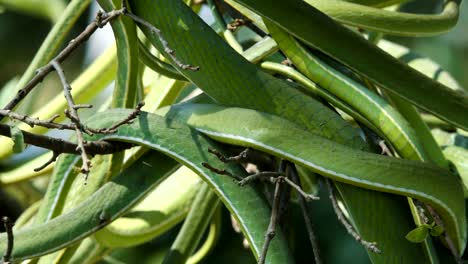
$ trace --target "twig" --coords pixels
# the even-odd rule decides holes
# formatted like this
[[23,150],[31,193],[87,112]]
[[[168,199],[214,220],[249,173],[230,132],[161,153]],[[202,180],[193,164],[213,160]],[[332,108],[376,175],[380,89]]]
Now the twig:
[[48,166],[50,164],[56,161],[56,160],[60,154],[61,153],[53,152],[52,155],[52,157],[45,163],[39,167],[35,168],[34,169],[35,172],[41,171],[42,170]]
[[3,217],[2,219],[7,235],[7,247],[3,256],[3,262],[4,264],[8,264],[10,263],[11,255],[14,245],[14,239],[13,232],[12,228],[14,224],[13,224],[9,218],[9,217]]
[[274,197],[272,208],[269,225],[267,231],[265,235],[265,241],[260,255],[258,260],[258,264],[264,264],[270,244],[272,240],[276,234],[276,231],[279,213],[280,197],[281,196],[280,191],[280,187],[281,183],[280,182],[276,182],[275,186]]
[[237,183],[241,186],[245,186],[253,181],[260,180],[267,180],[271,182],[271,183],[275,183],[279,182],[281,183],[285,183],[296,190],[299,194],[302,197],[308,201],[317,200],[321,199],[319,197],[309,194],[303,191],[301,187],[296,184],[285,176],[284,173],[280,172],[262,171],[264,172],[260,172],[253,174],[252,174],[244,178],[240,181]]
[[141,112],[141,108],[144,106],[144,102],[139,102],[133,112],[129,114],[126,118],[114,125],[108,128],[97,129],[93,129],[88,127],[86,128],[87,130],[93,132],[91,133],[105,134],[109,134],[117,132],[118,128],[126,124],[131,124]]
[[[241,186],[245,186],[253,181],[260,180],[267,180],[273,183],[279,182],[287,184],[293,188],[302,196],[308,201],[315,200],[319,200],[319,197],[309,194],[305,193],[302,188],[286,177],[283,172],[273,171],[264,171],[249,175],[247,177],[243,178],[239,176],[236,176],[229,172],[224,170],[217,169],[206,163],[202,165],[209,169],[218,174],[230,176],[236,179],[239,179],[238,184]],[[217,150],[209,148],[208,152],[213,154],[221,161],[225,163],[232,162],[238,163],[242,162],[246,162],[250,161],[249,157],[252,150],[248,148],[244,150],[237,155],[236,156],[228,157],[225,156]]]
[[[303,212],[312,246],[313,247],[316,263],[321,263],[318,247],[310,218],[307,213],[307,209],[305,205],[306,201],[315,200],[320,198],[306,193],[300,188],[300,183],[297,174],[295,174],[294,166],[292,163],[282,160],[277,171],[264,171],[249,175],[244,178],[235,175],[225,170],[221,170],[213,167],[207,163],[202,163],[202,165],[215,173],[232,177],[236,179],[242,179],[238,181],[239,186],[243,186],[257,180],[266,180],[275,184],[275,190],[273,200],[272,210],[269,227],[265,235],[265,242],[258,263],[264,263],[269,245],[275,234],[277,223],[280,216],[281,202],[281,198],[284,192],[280,187],[285,183],[295,189],[299,193],[301,208]],[[234,162],[239,163],[247,160],[249,149],[246,149],[236,156],[230,157],[226,157],[218,151],[213,149],[207,149],[210,153],[214,154],[217,158],[223,162]],[[288,174],[292,174],[293,180],[288,179]],[[284,196],[289,200],[289,193]]]
[[[60,144],[65,144],[69,146],[73,144],[68,142],[29,133],[22,131],[24,136],[26,133],[28,139],[24,142],[49,149],[53,151],[52,157],[44,164],[39,167],[34,169],[35,172],[42,170],[50,164],[56,161],[59,155],[64,152],[60,152],[57,150],[67,148],[67,146],[57,146]],[[4,115],[12,119],[21,121],[33,127],[36,125],[52,129],[71,130],[75,130],[76,132],[77,127],[75,123],[67,124],[63,124],[55,123],[55,121],[60,115],[56,115],[46,120],[40,120],[37,118],[33,118],[13,112],[10,110],[0,110],[0,115]],[[135,110],[124,119],[116,124],[108,128],[95,129],[79,124],[89,133],[93,133],[106,134],[115,133],[120,126],[132,123],[135,118],[141,113],[141,109],[144,103],[140,101]],[[0,127],[0,133],[9,136],[6,132],[6,127]],[[80,144],[75,145],[76,154],[81,153]],[[74,108],[89,108],[89,105],[75,105]],[[85,148],[85,152],[88,152],[89,145],[85,143],[81,145]],[[118,151],[124,150],[120,147],[114,148]],[[50,140],[50,144],[47,144],[46,140]],[[103,153],[93,153],[96,154],[105,154]],[[104,152],[108,152],[107,150],[103,150]]]
[[[80,153],[77,149],[78,145],[61,139],[49,137],[43,135],[39,135],[24,131],[22,131],[25,143],[33,145],[59,153],[80,154]],[[89,155],[106,154],[110,154],[124,150],[133,147],[132,144],[123,142],[99,140],[100,141],[88,142],[84,144],[86,151]],[[10,127],[8,125],[0,124],[0,134],[7,137],[11,137],[10,131]]]
[[[249,175],[238,182],[238,183],[240,186],[244,186],[251,183],[251,182],[259,180],[267,180],[273,183],[276,183],[276,180],[273,178],[284,176],[284,173],[280,172],[267,171],[264,171]],[[281,181],[277,181],[280,182],[281,184]]]
[[243,178],[239,176],[234,175],[228,171],[224,169],[219,169],[215,168],[209,164],[205,162],[203,162],[202,165],[203,166],[213,172],[220,175],[225,175],[233,178],[238,180],[242,180]]
[[302,198],[304,198],[307,202],[315,200],[319,200],[321,199],[317,196],[304,192],[302,188],[297,184],[288,178],[289,177],[282,176],[275,177],[277,178],[271,177],[270,180],[271,182],[275,183],[278,181],[283,182],[287,184],[296,190]]
[[30,127],[39,126],[51,129],[70,130],[74,130],[76,125],[72,124],[63,124],[55,123],[55,121],[59,116],[60,115],[55,115],[49,119],[45,120],[40,120],[37,118],[33,118],[17,113],[13,112],[10,110],[4,110],[0,109],[0,115],[8,117],[8,118],[20,121],[29,125]]
[[225,163],[233,162],[236,163],[251,163],[257,166],[262,167],[271,167],[273,160],[267,154],[257,151],[253,149],[247,148],[240,152],[238,155],[227,157],[215,149],[208,148],[208,152],[216,155],[218,159]]
[[[323,263],[320,256],[320,250],[314,230],[313,224],[309,214],[309,211],[306,204],[306,199],[304,195],[299,197],[299,202],[306,226],[309,238],[313,250],[315,262],[317,264]],[[297,171],[294,164],[288,162],[286,170],[287,175],[290,176],[294,184],[299,188],[295,189],[299,192],[303,192],[300,186],[300,179],[298,176]],[[285,178],[290,180],[287,177]]]
[[81,172],[85,175],[85,180],[86,180],[90,171],[91,163],[85,148],[84,145],[86,143],[84,139],[83,132],[87,132],[82,124],[77,112],[77,109],[82,108],[76,106],[73,99],[71,95],[71,87],[66,78],[64,72],[62,68],[58,62],[52,59],[52,65],[56,71],[59,77],[63,87],[66,100],[68,104],[68,110],[65,112],[67,116],[75,125],[75,131],[77,138],[78,147],[77,148],[81,154],[82,162]]
[[[57,114],[46,120],[41,120],[17,113],[10,110],[4,110],[0,109],[0,115],[3,115],[11,119],[20,121],[30,126],[30,127],[39,126],[51,129],[68,130],[75,130],[77,126],[73,123],[63,124],[54,122],[60,116]],[[83,125],[84,130],[88,132],[88,134],[109,134],[117,132],[118,128],[126,124],[131,124],[141,112],[141,108],[144,106],[144,102],[140,102],[137,106],[132,113],[129,114],[126,118],[114,125],[108,128],[101,128],[99,129],[93,128]],[[90,105],[75,105],[75,108],[89,108]]]
[[208,151],[208,152],[213,154],[221,161],[225,163],[232,162],[240,163],[241,162],[248,162],[247,158],[248,154],[250,151],[250,149],[248,148],[239,153],[238,155],[230,157],[227,157],[222,154],[218,151],[214,149],[209,148]]
[[169,47],[167,40],[166,41],[162,35],[162,34],[161,30],[160,30],[148,22],[131,13],[125,8],[123,8],[124,12],[123,14],[138,23],[146,27],[153,33],[157,36],[161,43],[165,51],[176,65],[180,68],[184,70],[188,70],[197,71],[201,68],[198,66],[193,66],[189,64],[185,64],[180,61],[175,55],[175,51]]
[[325,179],[330,195],[330,199],[332,203],[333,208],[338,219],[342,224],[350,235],[367,249],[375,253],[381,254],[381,250],[377,248],[377,243],[375,242],[369,242],[365,240],[362,239],[345,217],[342,212],[338,205],[334,192],[333,188],[329,179]]

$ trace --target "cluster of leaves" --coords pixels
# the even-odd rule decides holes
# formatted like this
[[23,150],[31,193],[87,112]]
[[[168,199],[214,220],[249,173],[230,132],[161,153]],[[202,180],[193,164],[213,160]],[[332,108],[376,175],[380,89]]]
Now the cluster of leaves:
[[[4,262],[73,263],[115,262],[114,258],[141,244],[157,252],[146,260],[150,263],[191,263],[208,262],[234,254],[231,263],[253,261],[253,256],[263,263],[291,263],[295,261],[338,262],[343,243],[352,244],[354,255],[367,251],[363,257],[373,262],[444,263],[460,261],[466,246],[465,204],[468,155],[465,138],[468,127],[468,95],[452,77],[432,61],[385,39],[383,35],[424,36],[436,35],[450,30],[457,21],[460,1],[446,1],[442,13],[435,15],[418,15],[399,12],[401,0],[353,0],[281,1],[274,5],[265,0],[185,1],[178,0],[144,1],[97,0],[104,11],[82,33],[59,52],[72,26],[92,1],[72,0],[66,7],[61,0],[35,6],[36,1],[0,1],[6,7],[31,13],[57,21],[21,79],[11,82],[0,91],[1,117],[0,159],[7,160],[16,152],[25,151],[25,143],[49,149],[50,153],[29,157],[19,165],[1,168],[0,186],[20,186],[24,189],[13,195],[35,196],[15,222],[14,230],[6,219],[7,234],[0,235],[0,252],[5,252]],[[69,84],[61,67],[73,50],[103,25],[111,22],[116,42]],[[39,109],[32,111],[27,107],[29,98],[42,93],[37,85],[52,70],[58,73],[67,101],[61,93]],[[113,95],[87,120],[83,122],[76,111],[97,97],[112,80],[114,85]],[[69,141],[41,135],[53,128],[66,129],[75,133]],[[306,205],[304,199],[328,190],[332,203],[312,202]],[[210,28],[196,14],[208,7],[214,20]],[[255,178],[267,179],[263,184],[246,184],[247,170],[254,171]],[[328,225],[346,226],[335,236]],[[232,232],[233,228],[243,235],[247,249],[242,249],[241,235]],[[247,146],[250,154],[237,155]],[[59,116],[63,111],[70,122]],[[314,236],[313,224],[319,228]],[[36,93],[26,97],[33,88]]]

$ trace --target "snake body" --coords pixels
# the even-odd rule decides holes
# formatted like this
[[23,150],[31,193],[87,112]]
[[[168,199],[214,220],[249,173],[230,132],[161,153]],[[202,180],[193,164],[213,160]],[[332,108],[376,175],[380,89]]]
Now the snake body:
[[[248,239],[254,254],[258,256],[263,243],[263,234],[267,225],[268,207],[253,189],[248,187],[241,192],[233,182],[202,167],[203,162],[226,167],[205,151],[207,147],[220,147],[204,135],[225,143],[255,148],[296,163],[333,180],[356,228],[365,239],[378,242],[385,256],[368,253],[373,262],[398,262],[404,257],[407,262],[419,262],[424,255],[420,246],[405,241],[404,236],[414,226],[410,214],[402,209],[407,207],[404,196],[416,198],[434,207],[443,219],[447,233],[454,243],[457,256],[463,252],[466,241],[466,224],[464,220],[463,192],[460,183],[447,171],[425,163],[389,158],[365,152],[367,147],[356,130],[321,102],[304,94],[287,82],[274,78],[246,60],[231,48],[181,1],[177,0],[129,1],[131,11],[159,28],[178,58],[185,63],[201,66],[198,72],[179,69],[180,74],[198,86],[219,105],[184,105],[161,111],[156,115],[143,113],[133,124],[123,127],[114,135],[96,136],[92,138],[131,142],[163,153],[192,169],[206,181],[236,217]],[[445,87],[417,74],[378,51],[353,33],[347,31],[302,1],[291,0],[272,5],[267,1],[240,1],[268,18],[270,22],[343,63],[387,89],[463,128],[468,128],[466,121],[459,115],[467,109],[466,97],[456,92],[448,92]],[[15,260],[38,256],[66,247],[103,227],[120,216],[167,176],[175,170],[177,162],[153,151],[147,154],[66,213],[53,218],[40,209],[40,225],[17,230],[18,243],[12,253]],[[129,93],[136,81],[138,49],[133,24],[128,21],[118,21],[114,28],[121,39],[119,58],[119,101],[114,101],[114,106],[130,106],[138,95]],[[273,242],[267,261],[274,263],[291,263],[292,257],[280,234]],[[88,122],[92,125],[105,127],[121,119],[130,110],[113,110],[96,115]],[[433,96],[440,96],[440,102],[428,103],[418,97],[422,91],[415,91],[414,85]],[[351,2],[381,7],[397,1],[360,0]],[[142,28],[154,46],[162,50],[160,40],[146,28]],[[314,27],[293,25],[311,14]],[[341,34],[351,39],[349,47],[340,47],[336,41]],[[448,11],[437,17],[450,20],[457,14]],[[154,168],[145,168],[147,163],[158,167],[157,173],[149,177],[143,177],[144,173],[153,174]],[[0,238],[0,252],[7,244],[3,234]],[[374,67],[373,55],[385,58]],[[54,205],[53,196],[43,206],[51,209]],[[382,75],[386,71],[394,73],[396,81]],[[237,166],[228,166],[231,171],[243,175]],[[71,169],[74,161],[69,161],[62,169]],[[298,135],[304,142],[291,138],[291,134]],[[413,27],[416,34],[427,34]],[[447,108],[446,104],[453,104],[454,111]],[[111,5],[111,0],[101,0],[106,4]],[[45,227],[52,232],[43,233]],[[355,19],[347,16],[346,21]]]

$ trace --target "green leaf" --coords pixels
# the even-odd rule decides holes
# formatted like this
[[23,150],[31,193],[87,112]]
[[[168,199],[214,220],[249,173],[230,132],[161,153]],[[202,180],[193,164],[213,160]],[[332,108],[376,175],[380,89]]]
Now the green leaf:
[[430,231],[431,236],[437,237],[441,235],[444,231],[443,227],[437,225],[432,228],[431,229],[431,233]]
[[408,241],[415,243],[421,243],[425,240],[429,233],[430,228],[432,228],[429,225],[425,224],[422,225],[414,229],[408,233],[405,237]]

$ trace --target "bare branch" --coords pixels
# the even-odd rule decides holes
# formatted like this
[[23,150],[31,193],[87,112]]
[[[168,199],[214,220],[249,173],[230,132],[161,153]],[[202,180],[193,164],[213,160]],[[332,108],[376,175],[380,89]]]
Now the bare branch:
[[[30,127],[39,126],[51,129],[68,130],[75,130],[76,126],[74,123],[62,124],[54,122],[59,116],[57,114],[46,120],[40,120],[37,118],[33,118],[14,112],[10,110],[4,110],[0,109],[0,115],[3,115],[11,119],[20,121],[24,123],[29,125]],[[138,116],[141,112],[141,108],[144,106],[144,102],[140,102],[137,106],[132,113],[129,114],[126,118],[114,125],[108,128],[100,128],[98,129],[89,127],[82,124],[82,126],[88,134],[109,134],[117,132],[118,128],[126,124],[131,124]],[[89,108],[88,105],[75,105],[74,107],[75,109],[84,108]]]
[[258,260],[258,264],[264,264],[265,262],[270,243],[276,234],[276,230],[278,222],[279,217],[280,201],[281,193],[280,186],[281,184],[282,183],[278,182],[275,184],[275,188],[272,208],[269,225],[267,230],[265,234],[265,239],[261,254],[260,255]]
[[[313,251],[316,264],[322,263],[320,255],[320,251],[314,229],[312,221],[309,215],[309,211],[307,208],[306,202],[307,198],[303,193],[299,198],[299,202],[308,233],[309,238]],[[300,179],[297,173],[296,166],[288,161],[286,170],[288,177],[289,175],[296,187],[296,189],[299,193],[303,192],[302,187],[301,189]],[[319,196],[314,198],[319,199]],[[289,179],[287,176],[286,178],[288,181]]]
[[56,161],[56,160],[60,154],[61,153],[53,152],[52,155],[52,157],[44,164],[39,167],[34,169],[35,172],[41,171],[42,170],[52,163]]
[[[78,145],[61,139],[49,137],[43,135],[39,135],[24,131],[22,131],[25,143],[33,145],[59,153],[80,154],[80,153],[77,149]],[[133,147],[133,144],[123,142],[99,140],[100,141],[86,142],[84,145],[86,152],[90,155],[96,155],[100,154],[102,155],[115,153]],[[10,127],[4,124],[0,124],[0,135],[8,137],[11,137],[10,131]]]
[[14,224],[13,224],[9,218],[10,217],[3,217],[2,219],[2,223],[3,221],[4,225],[7,235],[7,247],[3,256],[3,262],[4,264],[8,264],[12,262],[10,262],[11,255],[14,245],[14,239],[13,232],[12,228]]
[[288,178],[289,177],[281,176],[275,177],[277,178],[271,177],[270,180],[271,182],[275,183],[279,181],[287,184],[297,191],[300,196],[304,198],[307,202],[315,200],[319,200],[321,199],[317,196],[310,194],[306,193],[300,186]]
[[365,248],[375,253],[381,254],[381,250],[377,248],[377,243],[375,242],[369,242],[365,240],[362,239],[345,217],[342,212],[338,205],[338,203],[335,196],[333,188],[329,179],[325,179],[327,186],[329,190],[330,196],[329,196],[332,203],[333,208],[336,214],[338,219],[342,224],[350,235],[357,241],[362,244]]
[[109,134],[117,132],[118,128],[122,126],[123,125],[132,123],[138,116],[141,112],[141,108],[144,106],[144,102],[139,102],[137,106],[132,113],[129,114],[126,118],[114,125],[108,128],[96,129],[86,127],[86,131],[87,130],[93,133],[104,134]]
[[185,64],[180,61],[175,55],[175,51],[169,47],[167,40],[165,40],[160,29],[157,28],[148,22],[131,13],[126,10],[128,9],[124,9],[124,15],[130,18],[136,22],[146,27],[153,33],[157,36],[162,45],[164,49],[164,50],[175,64],[180,68],[184,70],[198,71],[201,68],[198,66],[193,66],[189,64]]
[[75,104],[71,94],[71,87],[66,78],[64,72],[62,68],[58,62],[52,59],[52,65],[57,73],[59,77],[62,84],[64,90],[64,94],[68,104],[68,110],[66,114],[75,125],[75,131],[77,138],[77,144],[78,142],[77,150],[81,153],[82,163],[81,171],[85,176],[85,180],[90,172],[91,162],[89,158],[84,146],[85,142],[83,134],[83,130],[85,133],[86,131],[79,118]]
[[238,163],[251,163],[257,166],[262,167],[271,167],[271,164],[275,162],[269,155],[259,151],[250,148],[246,148],[237,155],[228,157],[225,156],[215,149],[208,148],[208,152],[214,154],[218,159],[224,163],[231,163],[229,162]]
[[37,118],[32,118],[25,115],[20,114],[13,112],[10,110],[4,110],[0,109],[0,115],[5,116],[11,119],[17,120],[25,123],[29,125],[30,127],[39,126],[51,129],[70,130],[74,130],[76,125],[72,124],[61,124],[53,122],[59,117],[59,115],[55,115],[49,119],[44,121],[40,120]]
[[239,176],[234,175],[228,171],[224,169],[219,169],[215,168],[209,164],[205,162],[203,162],[202,165],[203,166],[213,172],[220,175],[225,175],[233,178],[238,180],[242,180],[243,178]]
[[[218,174],[230,176],[236,179],[239,179],[238,184],[241,186],[245,186],[253,181],[260,180],[266,180],[271,182],[275,184],[276,182],[285,183],[293,188],[302,196],[308,201],[315,200],[319,200],[319,197],[309,194],[305,193],[302,188],[286,177],[283,172],[273,171],[264,171],[249,175],[247,177],[243,178],[239,176],[236,176],[229,172],[225,170],[221,170],[217,169],[206,163],[202,165],[209,169]],[[208,152],[213,154],[221,161],[225,163],[232,162],[238,163],[243,162],[249,162],[249,154],[253,151],[248,148],[244,150],[237,155],[236,156],[228,157],[225,156],[217,150],[209,148]]]
[[267,171],[264,171],[249,175],[237,183],[241,186],[244,186],[251,183],[251,182],[259,180],[266,180],[271,182],[272,183],[281,182],[280,180],[276,180],[276,178],[285,176],[284,175],[284,173],[280,172]]
[[242,162],[248,162],[247,158],[248,152],[251,150],[248,148],[239,153],[240,154],[232,157],[226,157],[218,151],[214,149],[209,148],[208,151],[210,153],[214,154],[218,159],[224,163],[233,162],[239,163]]

